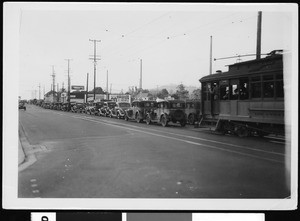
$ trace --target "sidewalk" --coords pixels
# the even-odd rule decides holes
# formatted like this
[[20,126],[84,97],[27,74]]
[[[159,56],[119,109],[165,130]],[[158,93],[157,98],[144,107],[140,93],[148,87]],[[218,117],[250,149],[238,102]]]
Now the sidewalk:
[[22,145],[20,141],[20,137],[19,136],[18,143],[18,165],[22,164],[25,160],[25,155]]

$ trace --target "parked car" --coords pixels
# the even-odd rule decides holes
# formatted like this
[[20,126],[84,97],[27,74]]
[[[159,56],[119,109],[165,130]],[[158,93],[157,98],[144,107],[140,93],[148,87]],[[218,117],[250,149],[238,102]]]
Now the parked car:
[[157,102],[157,109],[154,110],[148,113],[146,117],[146,122],[147,124],[151,124],[153,122],[161,123],[163,125],[162,126],[166,127],[167,126],[169,122],[175,123],[179,123],[182,127],[186,125],[187,119],[185,112],[185,102],[180,100],[170,100],[168,101],[161,101]]
[[68,105],[70,104],[66,103],[62,103],[61,108],[62,111],[68,111]]
[[116,102],[112,101],[107,101],[103,103],[103,106],[104,107],[100,108],[99,113],[100,111],[100,116],[106,116],[106,117],[110,116],[110,110],[114,108],[116,106]]
[[71,107],[71,111],[75,113],[83,113],[84,111],[84,104],[82,103],[76,103]]
[[109,116],[111,117],[115,117],[119,119],[125,117],[125,110],[126,110],[131,107],[130,103],[128,102],[124,102],[125,101],[121,102],[117,102],[115,107],[111,109],[110,110]]
[[26,112],[26,109],[25,102],[19,102],[19,109],[24,109]]
[[143,121],[146,117],[147,113],[152,111],[156,109],[157,107],[157,102],[155,101],[141,101],[137,100],[132,102],[131,108],[125,110],[125,117],[124,115],[125,120],[135,120],[139,123]]
[[53,110],[60,110],[61,108],[62,103],[61,102],[57,102],[53,104]]
[[189,124],[194,125],[196,121],[199,122],[200,110],[200,105],[201,105],[200,101],[196,101],[190,100],[188,101],[186,101],[185,108],[185,113],[187,116],[187,121]]
[[94,108],[94,103],[93,102],[89,102],[85,104],[85,112],[86,114],[90,114],[91,116],[91,109]]
[[101,102],[94,102],[90,108],[89,109],[88,113],[90,114],[99,115],[100,117],[100,110],[103,106],[104,102],[100,101]]

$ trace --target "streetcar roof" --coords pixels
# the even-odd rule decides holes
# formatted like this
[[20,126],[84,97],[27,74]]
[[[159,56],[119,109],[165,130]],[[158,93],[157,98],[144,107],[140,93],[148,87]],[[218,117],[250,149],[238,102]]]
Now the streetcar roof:
[[[228,65],[229,69],[227,72],[218,72],[214,74],[205,76],[198,80],[201,82],[204,82],[212,80],[216,80],[227,79],[233,77],[237,77],[255,74],[271,71],[278,70],[282,70],[283,66],[282,65],[282,54],[275,53],[275,51],[272,51],[268,56],[264,58],[246,61]],[[280,61],[281,59],[281,62],[277,62]]]

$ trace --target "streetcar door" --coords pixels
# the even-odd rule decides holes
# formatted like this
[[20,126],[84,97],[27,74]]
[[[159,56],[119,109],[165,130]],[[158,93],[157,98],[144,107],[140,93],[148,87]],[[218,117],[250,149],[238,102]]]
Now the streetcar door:
[[203,107],[202,111],[204,115],[210,115],[212,118],[215,115],[219,114],[219,86],[218,82],[206,82],[208,83],[203,83],[203,95],[202,99]]

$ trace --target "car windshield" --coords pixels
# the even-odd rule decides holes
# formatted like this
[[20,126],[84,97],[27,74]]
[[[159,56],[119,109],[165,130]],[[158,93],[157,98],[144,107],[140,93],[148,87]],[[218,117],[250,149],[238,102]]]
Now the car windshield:
[[156,103],[154,102],[147,102],[143,105],[145,105],[145,107],[156,107]]
[[116,106],[116,103],[108,103],[108,105],[111,109],[112,108]]
[[181,103],[177,102],[179,103],[172,103],[171,106],[173,108],[184,108],[184,103]]
[[119,107],[130,107],[130,103],[119,103]]

